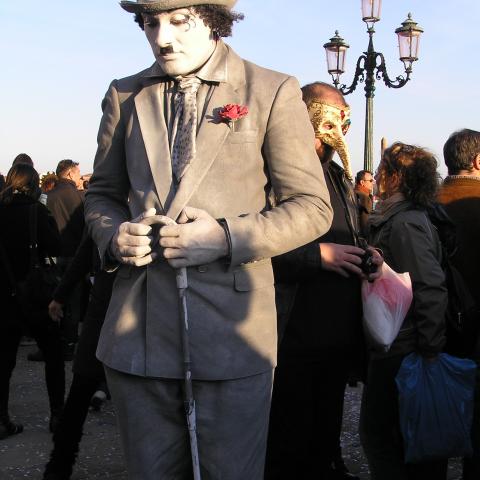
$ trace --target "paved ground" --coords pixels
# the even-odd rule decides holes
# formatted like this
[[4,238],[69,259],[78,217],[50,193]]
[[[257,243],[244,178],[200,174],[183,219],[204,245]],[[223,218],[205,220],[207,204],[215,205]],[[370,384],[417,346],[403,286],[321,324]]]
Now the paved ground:
[[[51,436],[48,430],[49,412],[43,373],[43,363],[26,361],[26,356],[35,347],[20,347],[15,371],[12,380],[10,410],[12,415],[24,424],[24,432],[0,442],[0,480],[15,480],[19,479],[40,480],[51,449]],[[90,412],[84,429],[84,436],[77,465],[71,480],[97,480],[104,479],[127,480],[115,422],[115,415],[111,403],[107,402],[102,412]],[[71,377],[71,362],[67,362],[66,369],[69,381]]]
[[[51,439],[48,429],[48,407],[43,377],[43,363],[27,362],[26,355],[35,348],[22,346],[19,350],[17,365],[12,381],[11,396],[11,411],[14,417],[24,424],[25,430],[22,434],[0,441],[0,480],[17,480],[21,479],[40,480],[51,448]],[[101,412],[91,412],[88,417],[78,462],[71,480],[100,480],[104,479],[127,480],[115,422],[115,416],[111,403],[107,403]],[[342,440],[344,456],[350,469],[364,480],[369,479],[368,468],[360,446],[357,429],[361,388],[349,388],[347,392],[344,419],[345,426]],[[460,480],[458,462],[451,462],[448,480]],[[67,371],[70,379],[70,363],[67,363]]]

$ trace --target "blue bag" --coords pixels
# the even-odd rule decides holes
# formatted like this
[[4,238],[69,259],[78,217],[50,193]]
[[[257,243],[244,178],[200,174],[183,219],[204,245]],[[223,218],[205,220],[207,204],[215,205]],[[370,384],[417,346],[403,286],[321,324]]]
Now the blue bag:
[[427,361],[418,354],[412,353],[405,357],[396,377],[396,382],[399,393],[399,403],[400,425],[405,447],[405,463],[415,463],[446,458],[472,456],[472,447],[470,434],[473,416],[473,402],[476,367],[475,361],[461,359],[442,353],[434,361]]

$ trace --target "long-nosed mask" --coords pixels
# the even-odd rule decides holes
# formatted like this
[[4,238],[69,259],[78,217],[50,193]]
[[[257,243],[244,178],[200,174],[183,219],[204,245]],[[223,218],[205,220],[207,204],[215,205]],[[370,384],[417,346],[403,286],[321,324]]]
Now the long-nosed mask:
[[345,140],[345,136],[350,126],[350,107],[340,107],[323,102],[314,100],[308,106],[309,116],[315,132],[315,137],[326,144],[330,145],[338,154],[342,162],[346,174],[350,180],[353,180],[348,146]]

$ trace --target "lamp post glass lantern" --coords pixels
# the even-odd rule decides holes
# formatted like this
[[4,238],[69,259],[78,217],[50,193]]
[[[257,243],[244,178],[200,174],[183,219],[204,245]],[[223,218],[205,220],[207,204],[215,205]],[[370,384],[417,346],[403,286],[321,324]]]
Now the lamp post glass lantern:
[[413,62],[417,61],[420,37],[424,30],[412,19],[411,13],[395,32],[398,37],[400,60],[404,63],[405,75],[399,75],[392,81],[387,72],[384,55],[380,52],[375,51],[373,43],[374,24],[380,20],[381,10],[381,0],[361,0],[362,14],[362,19],[367,25],[367,32],[369,36],[368,49],[357,59],[355,75],[351,85],[340,84],[340,77],[345,71],[345,65],[346,53],[349,46],[339,35],[337,30],[334,36],[324,46],[327,58],[327,67],[336,88],[340,90],[343,95],[347,95],[355,91],[359,83],[365,83],[366,110],[365,129],[364,170],[374,171],[373,166],[373,102],[376,80],[382,80],[387,87],[397,89],[403,87],[410,79]]
[[362,17],[363,21],[367,23],[374,23],[380,20],[381,12],[381,0],[362,0]]
[[339,35],[339,31],[335,31],[335,36],[330,39],[331,40],[324,45],[327,57],[327,68],[333,79],[336,87],[338,87],[340,75],[344,73],[345,69],[345,63],[346,53],[349,46]]
[[423,33],[423,29],[419,27],[417,23],[413,21],[411,13],[409,13],[407,19],[403,22],[401,27],[397,28],[395,31],[398,37],[399,46],[400,60],[404,63],[406,70],[410,69],[411,72],[413,62],[418,60],[418,54],[421,34]]

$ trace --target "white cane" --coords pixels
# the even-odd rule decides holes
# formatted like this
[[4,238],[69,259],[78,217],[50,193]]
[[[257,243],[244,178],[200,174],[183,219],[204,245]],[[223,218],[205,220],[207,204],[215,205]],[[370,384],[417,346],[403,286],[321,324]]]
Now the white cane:
[[[196,410],[193,392],[189,338],[189,333],[188,312],[186,298],[186,294],[188,286],[187,267],[176,269],[176,281],[179,298],[180,325],[183,359],[184,381],[184,405],[190,442],[192,464],[194,480],[201,480],[199,456],[196,429]],[[173,220],[164,216],[155,215],[144,219],[142,223],[150,225],[158,224],[171,225],[177,223]],[[154,244],[158,244],[158,240],[155,240]]]
[[180,306],[181,332],[183,356],[184,376],[184,405],[189,433],[194,480],[201,480],[196,428],[196,408],[193,393],[191,373],[191,364],[189,340],[189,332],[188,313],[186,299],[186,293],[188,286],[187,268],[183,267],[176,270],[176,279],[179,296]]

